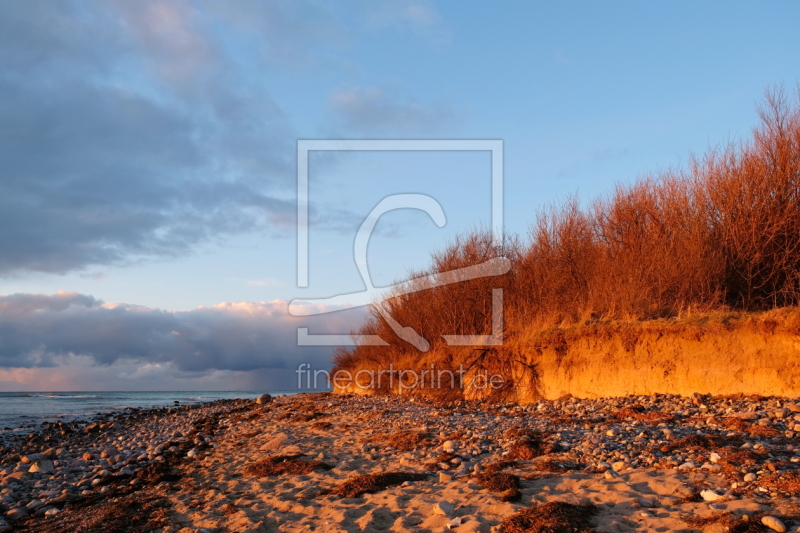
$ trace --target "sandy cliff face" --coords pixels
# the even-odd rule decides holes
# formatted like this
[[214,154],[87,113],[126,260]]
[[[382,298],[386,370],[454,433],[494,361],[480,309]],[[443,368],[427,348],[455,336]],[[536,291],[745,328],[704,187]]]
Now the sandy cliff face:
[[531,401],[537,396],[553,399],[568,394],[581,398],[666,393],[688,395],[696,392],[720,395],[740,393],[800,397],[800,331],[797,327],[797,312],[793,310],[780,310],[762,314],[739,317],[731,315],[708,316],[692,321],[661,321],[630,323],[614,323],[602,326],[586,326],[542,333],[520,344],[520,349],[536,374],[534,390],[519,388],[518,401]]
[[[581,398],[604,397],[666,393],[686,396],[696,393],[719,395],[752,394],[771,396],[800,397],[800,309],[791,308],[756,314],[719,313],[665,320],[598,323],[546,330],[530,330],[511,338],[488,359],[487,372],[502,374],[513,382],[512,399],[520,403],[527,403],[541,399],[556,399],[568,394]],[[469,367],[474,360],[475,349],[431,352],[404,363],[393,362],[394,368],[424,368],[447,359],[450,368]],[[485,397],[487,391],[470,388],[472,372],[465,373],[463,396],[470,399]],[[338,392],[369,394],[375,390],[351,386]],[[427,391],[399,390],[396,386],[391,392],[403,394],[431,393]]]

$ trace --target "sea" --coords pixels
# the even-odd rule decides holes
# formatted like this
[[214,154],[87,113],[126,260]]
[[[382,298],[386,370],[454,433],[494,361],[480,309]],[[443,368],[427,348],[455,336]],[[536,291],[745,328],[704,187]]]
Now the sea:
[[30,431],[45,422],[68,421],[79,419],[88,419],[99,414],[105,414],[128,407],[145,408],[172,406],[176,400],[182,405],[188,405],[222,399],[253,399],[266,392],[273,395],[293,394],[298,391],[169,391],[161,392],[0,392],[0,433]]

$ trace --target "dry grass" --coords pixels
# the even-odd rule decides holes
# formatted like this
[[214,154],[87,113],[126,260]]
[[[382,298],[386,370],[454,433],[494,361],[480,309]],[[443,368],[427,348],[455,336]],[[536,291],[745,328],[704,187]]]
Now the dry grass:
[[695,516],[683,518],[683,521],[693,528],[705,528],[712,525],[721,526],[726,531],[733,533],[761,533],[770,532],[771,530],[761,524],[759,520],[754,517],[747,521],[742,520],[731,513],[727,512],[719,512],[706,517],[697,517]]
[[661,423],[669,422],[674,419],[673,415],[665,412],[656,410],[645,412],[645,410],[642,406],[634,405],[636,406],[626,407],[620,410],[614,417],[620,420],[631,418],[651,424],[655,425]]
[[14,531],[28,533],[147,533],[167,526],[171,507],[168,500],[157,494],[140,491],[121,497],[115,502],[92,499],[72,505],[54,518],[46,520],[31,517],[16,524]]
[[593,505],[576,505],[563,502],[549,502],[522,511],[504,519],[499,530],[503,533],[589,533],[594,532],[592,522],[593,518],[597,513],[597,508]]
[[422,481],[428,479],[428,475],[416,473],[398,472],[387,472],[385,473],[361,475],[354,477],[331,489],[325,489],[319,492],[318,496],[333,494],[345,498],[354,498],[366,493],[373,493],[381,491],[393,486],[397,486],[407,481]]
[[442,463],[450,464],[451,460],[458,456],[455,454],[445,452],[439,454],[436,458],[424,464],[425,468],[432,471],[438,471],[443,469],[439,466],[441,462]]
[[371,437],[363,442],[373,443],[378,442],[383,443],[394,448],[399,451],[411,451],[417,448],[430,446],[432,443],[432,437],[427,433],[411,431],[401,431],[390,433],[382,433]]
[[514,467],[518,465],[517,461],[498,461],[487,464],[484,468],[484,473],[488,474],[492,474],[500,472],[505,469]]
[[258,478],[288,475],[304,475],[316,470],[330,470],[332,466],[320,461],[307,461],[297,458],[300,456],[277,456],[263,459],[255,463],[246,466],[243,471],[244,475],[259,477]]
[[547,459],[535,461],[532,466],[536,470],[542,472],[558,472],[558,473],[578,470],[585,467],[585,465],[577,462],[565,459],[551,458]]
[[493,492],[500,493],[499,497],[501,501],[517,501],[522,498],[519,490],[520,484],[520,478],[516,475],[501,473],[484,473],[475,477],[475,482],[482,487]]
[[763,477],[758,482],[759,486],[778,490],[796,495],[800,493],[800,473],[792,472],[791,473],[773,474]]
[[506,457],[513,460],[531,460],[546,454],[551,453],[554,449],[553,445],[534,439],[527,439],[523,438],[516,441],[511,447]]
[[750,435],[764,437],[779,437],[783,435],[782,432],[773,427],[769,426],[765,426],[757,424],[751,424],[746,430]]
[[727,429],[731,431],[743,432],[747,430],[750,425],[742,419],[737,417],[730,417],[722,421],[722,425]]
[[522,437],[526,437],[535,440],[541,440],[545,437],[545,433],[523,426],[513,426],[507,430],[504,434],[504,438]]

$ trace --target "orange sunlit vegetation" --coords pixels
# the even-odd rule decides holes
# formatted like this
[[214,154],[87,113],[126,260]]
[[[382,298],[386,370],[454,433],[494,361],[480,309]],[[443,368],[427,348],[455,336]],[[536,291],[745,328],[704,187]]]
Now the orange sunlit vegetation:
[[[457,239],[432,257],[432,264],[424,271],[411,273],[408,283],[413,284],[415,277],[443,272],[501,256],[511,258],[512,268],[505,276],[479,279],[390,298],[385,304],[396,321],[415,330],[432,344],[430,352],[424,353],[396,337],[387,323],[375,312],[356,333],[378,335],[392,344],[388,347],[368,346],[339,350],[334,357],[337,369],[386,368],[391,362],[395,367],[418,368],[421,363],[448,367],[491,355],[501,370],[525,349],[518,341],[531,331],[593,321],[658,319],[723,309],[751,311],[798,305],[800,298],[800,90],[794,102],[780,89],[769,91],[758,111],[760,121],[748,140],[709,150],[705,155],[693,158],[685,170],[670,170],[629,185],[618,185],[612,193],[582,208],[575,197],[537,213],[526,240],[509,235],[502,247],[494,247],[489,232],[475,232]],[[447,346],[441,335],[491,333],[492,288],[504,288],[504,345],[490,350]]]

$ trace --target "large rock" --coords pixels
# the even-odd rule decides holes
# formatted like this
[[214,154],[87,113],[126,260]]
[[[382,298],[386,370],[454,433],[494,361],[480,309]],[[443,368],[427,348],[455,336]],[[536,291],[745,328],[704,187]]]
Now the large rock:
[[40,508],[44,506],[44,503],[40,500],[36,500],[36,499],[31,501],[26,505],[26,509],[29,511],[35,511]]
[[268,403],[272,401],[272,396],[269,394],[262,394],[256,399],[256,403],[259,404],[264,404]]
[[19,520],[17,519],[23,518],[29,515],[28,511],[24,508],[16,508],[11,510],[6,513],[6,518],[12,521]]
[[106,458],[115,456],[119,455],[119,451],[114,447],[113,446],[109,446],[104,448],[103,448],[100,454],[101,459],[102,458]]
[[292,440],[286,433],[280,433],[263,445],[261,446],[260,451],[277,451],[284,447],[293,444]]
[[434,505],[433,510],[434,514],[442,515],[448,517],[453,515],[454,511],[454,507],[452,503],[445,501],[440,501]]
[[37,461],[45,458],[43,454],[39,453],[36,453],[25,456],[24,455],[21,459],[22,462],[26,464],[31,464]]
[[42,459],[37,461],[32,464],[28,471],[29,473],[33,473],[50,474],[56,471],[53,462],[49,460]]
[[782,533],[786,532],[787,528],[783,522],[777,518],[772,516],[764,516],[761,521],[763,525],[777,532]]

